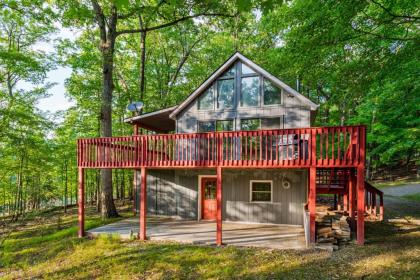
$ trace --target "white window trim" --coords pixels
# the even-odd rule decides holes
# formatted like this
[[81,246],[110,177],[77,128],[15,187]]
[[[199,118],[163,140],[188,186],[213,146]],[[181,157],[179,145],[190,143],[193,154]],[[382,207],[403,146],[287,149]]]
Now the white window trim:
[[[252,203],[273,203],[273,180],[250,180],[249,195],[250,193],[249,200]],[[259,183],[270,183],[270,201],[253,201],[252,198],[252,185],[254,182]]]

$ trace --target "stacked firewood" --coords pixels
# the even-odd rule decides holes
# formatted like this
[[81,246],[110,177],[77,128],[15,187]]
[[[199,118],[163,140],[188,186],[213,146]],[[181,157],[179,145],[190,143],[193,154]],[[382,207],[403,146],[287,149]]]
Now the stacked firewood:
[[337,250],[344,245],[348,244],[351,240],[351,232],[350,227],[348,221],[347,222],[348,217],[338,213],[334,212],[318,212],[316,218],[316,227],[317,243],[321,243],[326,245],[329,244],[333,245],[333,249]]

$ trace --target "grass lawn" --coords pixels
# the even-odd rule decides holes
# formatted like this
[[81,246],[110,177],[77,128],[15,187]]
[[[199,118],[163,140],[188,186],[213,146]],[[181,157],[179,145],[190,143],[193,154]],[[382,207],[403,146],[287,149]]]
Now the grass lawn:
[[[367,244],[362,247],[351,245],[339,251],[332,253],[310,249],[302,251],[286,250],[282,251],[259,249],[254,249],[184,245],[174,243],[131,240],[124,241],[111,237],[105,237],[93,239],[80,239],[76,237],[77,229],[76,225],[77,217],[76,209],[72,209],[70,213],[66,215],[57,210],[26,220],[4,243],[0,251],[0,279],[90,279],[94,278],[107,279],[340,279],[345,278],[368,279],[417,279],[420,271],[420,229],[412,225],[378,222],[366,224]],[[88,211],[87,228],[95,227],[105,223],[91,210]]]
[[403,196],[403,198],[405,198],[413,201],[420,202],[420,193],[415,193],[417,194],[412,194]]

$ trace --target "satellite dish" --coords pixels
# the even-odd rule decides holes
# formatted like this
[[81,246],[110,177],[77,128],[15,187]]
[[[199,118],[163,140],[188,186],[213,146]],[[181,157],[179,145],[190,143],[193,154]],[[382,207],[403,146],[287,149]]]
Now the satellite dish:
[[134,102],[132,103],[127,106],[127,110],[131,112],[140,112],[143,107],[143,102],[139,101],[138,102]]

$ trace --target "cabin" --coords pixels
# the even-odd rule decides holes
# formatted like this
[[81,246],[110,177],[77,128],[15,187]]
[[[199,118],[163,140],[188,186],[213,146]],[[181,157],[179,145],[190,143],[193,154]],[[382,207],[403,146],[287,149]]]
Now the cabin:
[[[334,194],[339,198],[353,225],[358,244],[364,244],[364,213],[377,214],[376,197],[380,198],[379,216],[383,215],[383,205],[381,193],[365,181],[366,128],[362,126],[313,127],[318,105],[238,52],[233,55],[179,105],[129,118],[125,122],[134,126],[134,135],[117,137],[78,139],[79,195],[79,236],[84,236],[84,186],[83,173],[86,168],[129,168],[134,170],[135,212],[139,213],[139,239],[146,239],[146,216],[151,215],[167,216],[185,220],[210,220],[216,223],[216,243],[221,246],[223,238],[222,221],[246,223],[293,225],[305,227],[309,244],[316,242],[316,198],[318,194]],[[139,134],[140,128],[152,133]]]

